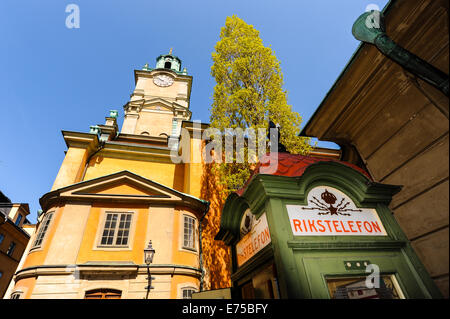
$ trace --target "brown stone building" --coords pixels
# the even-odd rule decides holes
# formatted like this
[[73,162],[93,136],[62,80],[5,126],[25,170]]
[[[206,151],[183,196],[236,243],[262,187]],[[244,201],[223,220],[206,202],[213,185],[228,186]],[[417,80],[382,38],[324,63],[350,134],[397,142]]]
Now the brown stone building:
[[23,230],[30,224],[26,218],[29,213],[29,209],[28,204],[13,203],[5,196],[0,191],[0,298],[2,298],[6,290],[23,254],[29,240],[30,236],[27,231]]
[[[374,44],[362,43],[301,133],[302,135],[316,137],[320,140],[335,142],[341,146],[343,160],[357,164],[367,170],[375,181],[387,184],[402,185],[402,190],[393,198],[390,207],[403,230],[411,241],[416,252],[445,297],[449,296],[448,284],[449,272],[449,135],[448,124],[449,104],[448,95],[419,78],[414,72],[409,72],[402,66],[380,52]],[[385,19],[386,33],[397,44],[448,75],[449,65],[448,0],[397,0],[390,1],[383,11]]]

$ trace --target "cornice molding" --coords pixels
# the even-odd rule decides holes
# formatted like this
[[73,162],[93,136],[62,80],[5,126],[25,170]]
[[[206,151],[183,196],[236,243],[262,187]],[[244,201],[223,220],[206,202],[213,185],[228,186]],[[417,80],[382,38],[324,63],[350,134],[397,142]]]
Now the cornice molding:
[[[128,142],[106,141],[100,153],[105,154],[128,156],[139,156],[140,159],[154,159],[172,164],[171,157],[171,149],[165,146],[158,146],[141,144]],[[68,148],[72,147],[88,149],[89,152],[92,152],[99,148],[99,137],[95,134],[67,131],[62,131],[64,139]],[[128,134],[120,134],[126,138],[131,138],[136,140],[166,142],[166,138],[151,137],[149,138],[143,136]]]
[[[174,101],[160,97],[153,97],[149,99],[144,98],[127,102],[123,107],[126,116],[130,114],[138,114],[143,111],[148,112],[171,114],[178,116],[180,115],[188,119],[192,116],[192,112],[186,107]],[[154,105],[164,105],[162,106],[169,110],[159,110],[147,109],[145,108]]]
[[193,78],[192,76],[179,74],[176,72],[172,70],[168,69],[163,69],[159,68],[161,69],[154,69],[150,71],[144,70],[134,70],[135,78],[135,83],[137,83],[138,76],[139,77],[152,78],[157,75],[161,74],[165,74],[169,75],[173,77],[177,80],[179,81],[183,81],[191,83]]
[[[352,250],[356,249],[367,250],[398,250],[406,246],[406,242],[402,240],[383,240],[377,239],[377,241],[334,241],[330,240],[318,241],[311,241],[307,239],[305,240],[292,240],[287,242],[288,247],[294,250],[314,251],[317,250],[323,251],[330,250]],[[330,238],[334,238],[331,235]],[[327,237],[322,237],[323,239]]]
[[[50,192],[43,195],[40,199],[40,204],[45,212],[52,207],[66,203],[122,203],[148,205],[154,204],[172,206],[188,207],[194,210],[200,216],[204,211],[207,205],[207,202],[187,194],[181,192],[128,171],[123,171],[116,173],[73,184]],[[146,191],[148,195],[143,194],[139,195],[108,194],[95,192],[99,189],[107,189],[119,184],[124,184],[137,187]]]
[[99,139],[97,135],[95,134],[79,132],[69,131],[63,131],[65,130],[61,131],[64,139],[68,148],[72,147],[81,148],[85,148],[91,151],[95,150],[98,147],[99,143]]
[[126,157],[160,161],[167,163],[173,163],[171,160],[171,151],[168,147],[162,146],[158,146],[146,145],[122,142],[109,141],[105,143],[104,147],[101,151],[102,154],[107,155],[123,157]]
[[[99,263],[89,262],[84,264],[68,265],[44,265],[24,268],[16,272],[14,279],[15,282],[26,278],[50,275],[73,275],[76,271],[81,275],[88,275],[86,276],[112,274],[119,276],[122,275],[130,275],[147,274],[147,265],[139,265],[132,262],[119,264],[112,262],[108,263],[98,262]],[[185,275],[200,278],[201,274],[201,270],[193,267],[177,264],[153,264],[149,266],[152,275]]]

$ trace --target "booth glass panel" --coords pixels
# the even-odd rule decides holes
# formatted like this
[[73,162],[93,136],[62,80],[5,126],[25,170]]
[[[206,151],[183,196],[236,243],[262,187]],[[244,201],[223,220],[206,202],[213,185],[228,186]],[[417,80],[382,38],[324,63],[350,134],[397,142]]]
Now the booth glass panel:
[[379,285],[374,286],[373,288],[366,285],[366,277],[357,277],[331,278],[327,279],[327,284],[330,295],[332,299],[403,299],[404,297],[396,280],[394,275],[385,275],[380,277]]

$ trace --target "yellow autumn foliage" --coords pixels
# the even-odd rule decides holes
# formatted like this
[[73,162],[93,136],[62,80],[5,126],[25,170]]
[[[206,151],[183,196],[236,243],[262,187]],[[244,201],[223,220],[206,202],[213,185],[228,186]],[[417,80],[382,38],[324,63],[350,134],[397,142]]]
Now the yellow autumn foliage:
[[[231,17],[227,17],[225,25],[221,30],[220,39],[215,46],[215,50],[212,54],[213,64],[211,68],[211,73],[216,82],[213,95],[213,101],[210,118],[211,127],[216,128],[223,132],[228,128],[256,129],[268,128],[269,119],[280,126],[280,141],[291,154],[306,154],[311,150],[310,139],[298,136],[302,119],[299,113],[293,111],[291,106],[287,104],[287,93],[283,88],[283,78],[279,62],[271,48],[264,46],[257,30],[235,15]],[[215,165],[214,169],[224,188],[225,194],[238,189],[244,185],[250,175],[252,165],[246,161],[242,163],[224,163]]]

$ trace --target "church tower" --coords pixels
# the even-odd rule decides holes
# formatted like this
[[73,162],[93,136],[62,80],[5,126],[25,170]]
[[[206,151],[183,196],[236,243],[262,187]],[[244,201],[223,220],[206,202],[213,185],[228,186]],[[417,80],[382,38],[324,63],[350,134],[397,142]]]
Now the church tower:
[[126,134],[144,135],[154,137],[168,136],[171,140],[177,139],[180,133],[182,120],[191,120],[191,113],[189,106],[192,83],[192,76],[188,76],[186,68],[181,70],[182,61],[177,57],[172,54],[172,49],[169,54],[161,55],[156,58],[156,63],[155,68],[149,68],[148,63],[140,70],[135,70],[135,79],[136,85],[129,102],[124,105],[124,111],[125,115],[121,133]]

